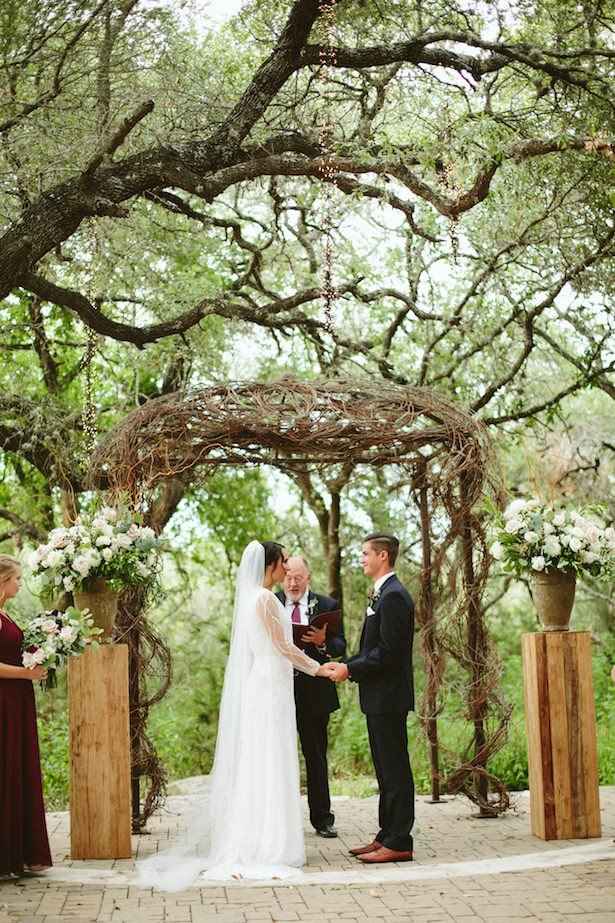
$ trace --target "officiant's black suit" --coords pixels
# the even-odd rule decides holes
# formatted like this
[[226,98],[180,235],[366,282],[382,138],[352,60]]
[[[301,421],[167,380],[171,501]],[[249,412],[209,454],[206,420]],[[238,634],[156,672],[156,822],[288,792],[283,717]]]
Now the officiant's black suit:
[[[334,824],[330,800],[327,757],[329,715],[340,707],[335,683],[324,677],[313,677],[295,670],[294,686],[297,726],[302,750],[306,765],[307,791],[311,825],[318,831]],[[344,657],[346,650],[346,642],[342,626],[339,634],[326,636],[326,651],[321,651],[313,645],[306,646],[305,653],[320,663],[326,662],[331,658]],[[339,609],[338,601],[332,597],[315,593],[310,590],[308,594],[308,622],[312,622],[317,615]],[[276,595],[284,605],[287,598],[282,591]],[[305,625],[306,632],[310,626]]]
[[412,648],[414,629],[414,606],[411,596],[394,573],[382,585],[379,593],[372,604],[373,614],[366,614],[361,637],[359,653],[347,660],[349,679],[358,683],[361,709],[366,716],[371,751],[380,791],[379,810],[379,831],[375,839],[390,850],[411,851],[413,847],[411,832],[414,821],[414,786],[408,753],[406,718],[409,711],[415,709],[412,667]]

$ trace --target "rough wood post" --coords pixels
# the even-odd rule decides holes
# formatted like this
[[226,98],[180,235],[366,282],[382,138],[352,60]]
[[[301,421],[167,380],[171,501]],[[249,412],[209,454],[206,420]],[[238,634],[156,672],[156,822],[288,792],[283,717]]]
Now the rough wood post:
[[417,618],[421,631],[421,641],[427,674],[427,679],[424,697],[424,713],[423,720],[426,731],[430,765],[432,802],[440,801],[440,783],[439,748],[437,718],[438,713],[437,700],[439,684],[439,656],[435,633],[435,622],[433,606],[432,569],[432,558],[429,503],[426,464],[422,459],[417,469],[414,485],[418,490],[421,527],[422,561],[421,578],[421,593],[417,610]]
[[595,710],[592,677],[591,632],[552,631],[522,635],[525,705],[528,746],[531,828],[533,834],[545,840],[599,837],[601,833]]
[[[467,595],[467,658],[471,668],[471,684],[468,697],[468,705],[474,728],[474,766],[485,767],[485,751],[487,739],[485,728],[487,710],[485,690],[486,684],[486,634],[484,620],[474,567],[474,549],[471,514],[467,499],[468,493],[465,477],[460,477],[461,511],[461,530],[464,582],[465,591]],[[474,772],[474,786],[478,799],[480,815],[486,817],[495,816],[488,808],[488,800],[489,790],[487,778],[481,772]]]
[[68,673],[71,775],[70,815],[71,819],[71,859],[131,858],[130,741],[129,732],[128,645],[116,644],[86,650],[80,657],[70,658]]

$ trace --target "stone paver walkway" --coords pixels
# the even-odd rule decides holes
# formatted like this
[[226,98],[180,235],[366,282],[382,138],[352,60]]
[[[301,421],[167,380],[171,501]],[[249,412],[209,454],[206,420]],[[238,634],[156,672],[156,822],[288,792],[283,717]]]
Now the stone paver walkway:
[[[47,876],[0,883],[0,923],[108,923],[205,923],[247,923],[251,921],[341,921],[375,923],[404,920],[416,923],[585,923],[615,923],[615,788],[601,789],[603,836],[600,840],[544,842],[529,835],[528,793],[518,794],[514,812],[501,820],[475,820],[472,806],[460,798],[450,798],[446,804],[430,805],[425,797],[417,800],[416,862],[365,868],[347,854],[349,846],[368,841],[373,836],[377,799],[334,799],[340,837],[334,841],[316,837],[306,823],[307,867],[299,882],[227,882],[218,886],[209,882],[173,895],[136,887],[132,860],[76,862],[69,859],[68,814],[48,815],[55,867]],[[183,816],[195,811],[194,795],[174,796],[150,824],[150,835],[133,838],[135,854],[141,858],[170,844],[183,824]]]

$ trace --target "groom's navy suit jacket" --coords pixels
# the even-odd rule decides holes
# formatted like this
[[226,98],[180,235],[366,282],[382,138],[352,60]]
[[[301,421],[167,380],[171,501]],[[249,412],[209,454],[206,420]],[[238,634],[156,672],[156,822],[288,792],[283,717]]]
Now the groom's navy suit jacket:
[[[299,671],[295,671],[294,686],[295,701],[298,708],[306,712],[331,713],[339,708],[339,700],[335,684],[325,677],[313,677]],[[343,657],[346,651],[346,642],[342,625],[339,635],[326,635],[326,652],[321,652],[313,645],[308,645],[305,650],[305,654],[321,663],[327,662],[331,658]],[[332,597],[315,593],[310,590],[308,596],[308,605],[311,610],[307,620],[311,623],[317,615],[339,609],[338,601]],[[276,594],[284,606],[286,601],[285,592],[281,591]]]
[[412,664],[412,649],[414,630],[414,606],[411,596],[394,573],[384,582],[376,599],[372,604],[373,614],[366,614],[361,637],[359,653],[346,661],[349,671],[349,678],[358,683],[361,709],[365,714],[381,714],[393,712],[406,712],[414,709],[414,694]]

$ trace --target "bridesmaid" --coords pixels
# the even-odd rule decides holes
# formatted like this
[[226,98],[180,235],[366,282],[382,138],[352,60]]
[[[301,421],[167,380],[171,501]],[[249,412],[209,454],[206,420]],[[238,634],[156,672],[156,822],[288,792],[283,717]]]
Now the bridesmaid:
[[21,875],[28,872],[40,872],[52,865],[46,826],[39,754],[33,681],[45,678],[46,670],[39,666],[29,670],[21,666],[23,632],[3,610],[3,605],[20,591],[21,567],[18,559],[0,553],[0,876]]

